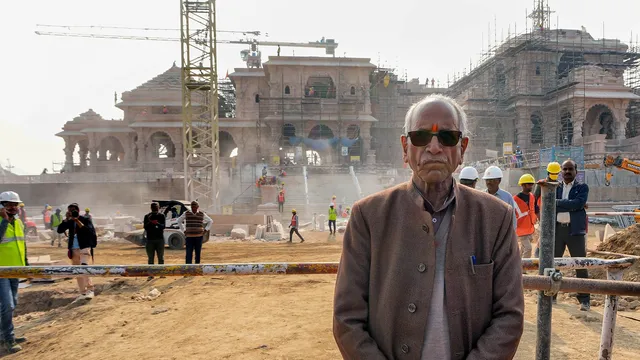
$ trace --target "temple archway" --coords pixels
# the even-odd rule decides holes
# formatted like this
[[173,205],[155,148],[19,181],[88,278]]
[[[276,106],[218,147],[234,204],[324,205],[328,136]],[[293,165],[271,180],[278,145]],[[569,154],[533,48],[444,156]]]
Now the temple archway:
[[[219,138],[220,158],[229,158],[234,150],[238,147],[233,137],[229,132],[225,131],[219,131]],[[235,155],[237,156],[237,150]]]
[[334,134],[332,130],[326,125],[322,124],[318,124],[311,129],[309,133],[308,138],[313,139],[330,139],[334,137]]
[[330,98],[336,98],[336,88],[334,84],[333,80],[330,76],[326,75],[319,76],[310,76],[307,81],[305,87],[305,97]]
[[560,125],[558,133],[558,144],[562,146],[571,146],[573,138],[573,128],[572,117],[570,112],[567,111],[563,113],[560,119]]
[[296,135],[296,130],[295,126],[289,123],[287,123],[282,126],[281,133],[281,143],[280,141],[281,146],[291,146],[290,139],[291,137],[295,137]]
[[611,110],[607,105],[599,104],[590,108],[587,113],[585,123],[583,129],[583,136],[588,136],[598,134],[605,134],[607,139],[614,139],[614,125],[615,119]]
[[543,120],[542,116],[539,112],[535,112],[530,116],[531,124],[531,130],[530,141],[532,145],[539,145],[543,143]]
[[159,131],[152,134],[150,138],[150,144],[153,158],[165,159],[166,158],[174,158],[176,154],[176,150],[175,145],[172,140],[170,136],[165,132]]
[[102,139],[100,143],[98,154],[98,161],[108,161],[117,162],[124,161],[124,148],[121,143],[120,140],[113,136],[109,136]]

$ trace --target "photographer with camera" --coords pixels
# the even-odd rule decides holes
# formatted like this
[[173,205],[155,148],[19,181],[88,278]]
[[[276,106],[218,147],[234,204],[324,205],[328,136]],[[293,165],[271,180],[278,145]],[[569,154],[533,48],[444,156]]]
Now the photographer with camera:
[[[93,250],[97,245],[97,238],[95,229],[90,218],[80,215],[80,208],[77,203],[73,203],[68,206],[65,220],[58,226],[57,232],[61,234],[68,230],[68,256],[73,265],[88,265],[90,257],[93,261]],[[94,296],[92,280],[87,276],[81,276],[76,278],[81,296],[77,299],[92,299]]]

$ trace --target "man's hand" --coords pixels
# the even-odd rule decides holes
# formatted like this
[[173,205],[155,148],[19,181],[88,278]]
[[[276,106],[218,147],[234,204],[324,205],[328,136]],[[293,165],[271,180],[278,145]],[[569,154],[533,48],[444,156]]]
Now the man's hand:
[[66,220],[70,220],[71,218],[71,212],[69,211],[67,211],[65,215],[66,219]]
[[1,208],[0,211],[0,217],[3,219],[8,221],[9,219],[7,212],[6,214],[6,210],[5,208]]

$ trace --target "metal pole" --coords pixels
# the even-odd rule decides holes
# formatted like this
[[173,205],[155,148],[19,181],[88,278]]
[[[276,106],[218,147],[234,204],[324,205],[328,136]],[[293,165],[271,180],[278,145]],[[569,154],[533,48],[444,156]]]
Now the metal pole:
[[[599,360],[610,360],[612,357],[612,351],[618,304],[618,295],[606,295],[605,299],[605,303],[601,336],[599,356]],[[611,281],[621,281],[623,276],[623,270],[620,268],[616,268],[612,267],[607,269],[607,279]]]
[[[557,182],[541,182],[541,207],[540,211],[541,215],[540,225],[540,258],[539,275],[545,274],[545,269],[552,269],[554,266],[555,223],[556,223],[556,205],[555,201],[556,195]],[[538,293],[537,339],[536,346],[536,360],[550,360],[551,333],[552,307],[552,297],[546,295],[541,289]]]

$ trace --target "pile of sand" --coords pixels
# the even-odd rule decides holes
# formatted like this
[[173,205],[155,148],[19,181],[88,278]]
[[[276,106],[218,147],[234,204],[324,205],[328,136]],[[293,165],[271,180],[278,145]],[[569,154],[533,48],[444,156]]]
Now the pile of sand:
[[[635,224],[621,231],[619,231],[608,239],[608,240],[598,245],[597,250],[631,255],[640,256],[640,224]],[[625,270],[623,279],[627,281],[640,281],[640,258],[632,266]],[[616,257],[605,256],[601,256],[607,258],[614,258]]]

